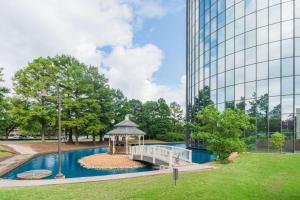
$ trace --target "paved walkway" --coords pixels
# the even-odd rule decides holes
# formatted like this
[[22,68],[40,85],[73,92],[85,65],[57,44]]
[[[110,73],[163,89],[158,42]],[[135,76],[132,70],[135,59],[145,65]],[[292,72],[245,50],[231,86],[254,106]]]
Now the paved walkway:
[[3,160],[5,161],[0,162],[0,176],[4,174],[10,170],[16,167],[30,159],[34,156],[37,152],[28,147],[22,146],[24,145],[12,144],[4,144],[7,146],[11,148],[16,152],[20,154],[18,155],[16,155],[10,158]]
[[[121,174],[112,175],[100,176],[87,177],[75,178],[60,179],[38,180],[0,180],[0,187],[19,187],[32,186],[53,185],[60,184],[81,183],[89,182],[102,181],[121,179],[124,179],[138,177],[152,176],[154,175],[169,174],[173,172],[169,169],[165,169],[163,170],[152,171],[144,172],[131,173]],[[193,164],[188,166],[179,167],[179,172],[195,171],[200,170],[206,170],[215,169],[215,167],[211,166],[197,164]]]
[[24,146],[25,145],[17,144],[4,144],[7,146],[11,148],[15,151],[21,154],[33,155],[37,153],[37,152],[32,149],[32,148]]

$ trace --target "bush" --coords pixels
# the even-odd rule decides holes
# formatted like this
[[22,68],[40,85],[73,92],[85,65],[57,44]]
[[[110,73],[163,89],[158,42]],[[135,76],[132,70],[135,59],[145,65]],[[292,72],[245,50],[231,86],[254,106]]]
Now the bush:
[[274,148],[278,150],[280,150],[281,153],[285,142],[285,140],[286,136],[284,134],[277,132],[273,134],[272,133],[271,139],[271,143]]
[[243,130],[249,130],[253,129],[253,125],[251,123],[251,118],[242,111],[238,110],[227,109],[222,113],[213,105],[209,105],[203,110],[198,112],[196,117],[199,122],[193,125],[193,133],[192,137],[195,139],[199,139],[204,140],[207,144],[207,149],[217,155],[219,160],[226,163],[229,156],[232,152],[242,152],[246,146],[245,142],[242,138]]
[[157,135],[157,139],[160,140],[170,142],[180,141],[184,141],[184,134],[180,132],[168,132],[165,134],[161,134]]

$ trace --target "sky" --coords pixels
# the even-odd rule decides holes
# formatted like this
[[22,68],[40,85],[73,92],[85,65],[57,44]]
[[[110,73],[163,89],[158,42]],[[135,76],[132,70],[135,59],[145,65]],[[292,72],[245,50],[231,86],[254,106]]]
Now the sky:
[[135,98],[144,101],[157,99],[161,97],[165,98],[168,102],[175,101],[183,105],[185,101],[185,0],[64,0],[16,0],[10,1],[0,0],[0,67],[4,67],[5,86],[12,88],[12,78],[14,73],[25,66],[34,59],[43,56],[54,56],[60,54],[66,54],[74,56],[82,62],[99,67],[99,71],[105,75],[109,80],[111,87],[121,89],[129,99]]

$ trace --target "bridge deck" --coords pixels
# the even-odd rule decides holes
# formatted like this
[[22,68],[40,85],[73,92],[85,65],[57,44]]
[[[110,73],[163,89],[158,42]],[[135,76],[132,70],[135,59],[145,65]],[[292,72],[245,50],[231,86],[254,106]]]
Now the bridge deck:
[[131,155],[131,159],[136,160],[142,161],[157,165],[166,165],[170,167],[187,165],[192,163],[192,151],[187,149],[169,146],[132,146],[130,149]]

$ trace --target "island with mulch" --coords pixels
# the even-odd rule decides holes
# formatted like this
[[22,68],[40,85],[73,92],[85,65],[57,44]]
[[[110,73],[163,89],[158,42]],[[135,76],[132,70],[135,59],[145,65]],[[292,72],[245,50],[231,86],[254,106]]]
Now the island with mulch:
[[144,167],[145,165],[144,163],[132,160],[129,159],[128,155],[119,155],[101,154],[97,154],[93,155],[84,157],[79,160],[78,161],[81,166],[90,169],[124,169],[135,168]]

